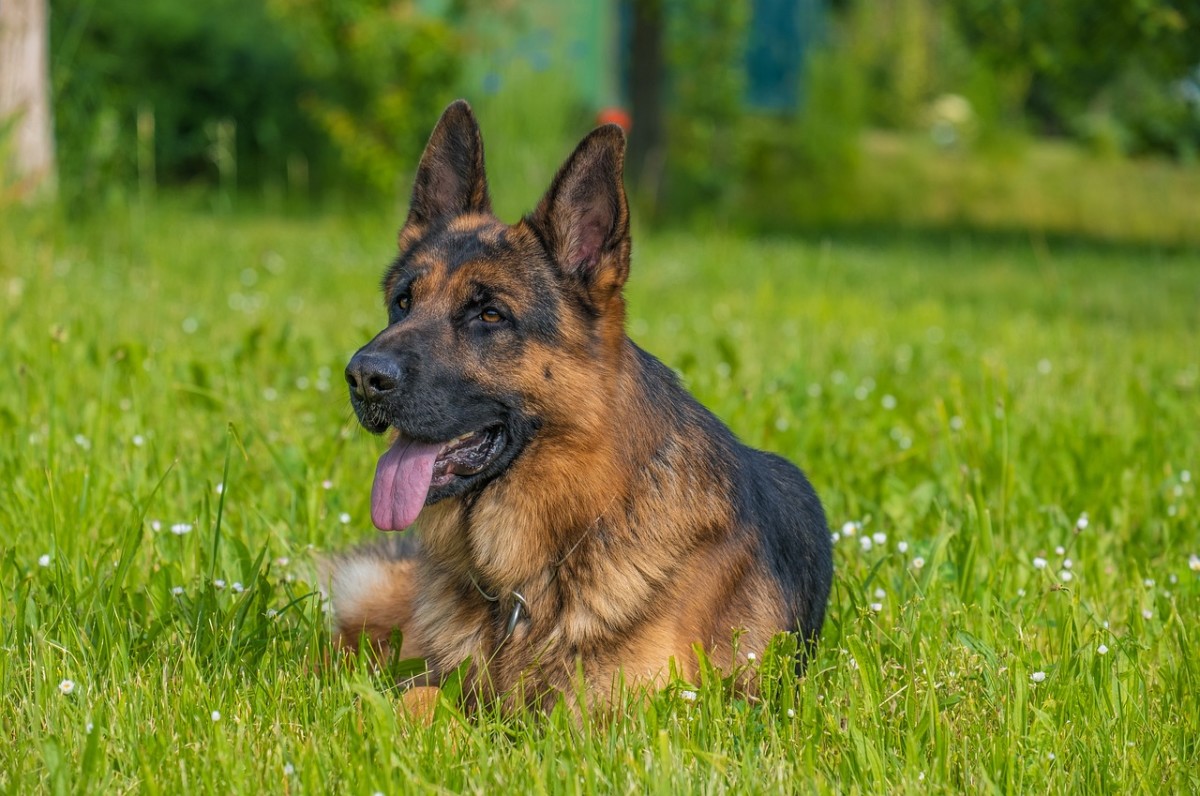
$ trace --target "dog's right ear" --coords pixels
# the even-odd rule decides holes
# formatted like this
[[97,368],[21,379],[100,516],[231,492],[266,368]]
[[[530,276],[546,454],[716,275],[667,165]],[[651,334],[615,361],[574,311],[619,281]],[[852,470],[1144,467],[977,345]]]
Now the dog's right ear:
[[400,239],[436,221],[472,212],[490,212],[491,208],[486,179],[482,136],[477,122],[468,103],[460,99],[448,106],[437,123],[426,146],[416,173],[408,215]]

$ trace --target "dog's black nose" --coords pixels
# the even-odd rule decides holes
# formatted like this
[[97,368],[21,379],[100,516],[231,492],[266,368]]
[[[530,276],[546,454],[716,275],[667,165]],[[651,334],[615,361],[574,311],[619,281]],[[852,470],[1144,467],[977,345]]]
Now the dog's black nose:
[[371,402],[379,400],[396,389],[403,382],[404,374],[402,367],[392,358],[376,354],[365,354],[361,352],[353,356],[346,369],[345,374],[348,385],[356,397],[362,400]]

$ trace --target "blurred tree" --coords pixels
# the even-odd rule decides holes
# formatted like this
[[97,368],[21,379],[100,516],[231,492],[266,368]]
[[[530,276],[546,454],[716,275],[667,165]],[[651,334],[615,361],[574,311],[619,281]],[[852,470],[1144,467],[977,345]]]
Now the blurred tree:
[[1200,63],[1200,4],[1191,0],[1115,0],[1099,3],[1088,0],[1058,0],[1052,4],[1037,0],[949,0],[953,18],[971,49],[990,69],[1007,76],[1017,88],[1013,97],[1045,132],[1060,133],[1068,131],[1073,118],[1125,72],[1133,67],[1164,83],[1181,78]]
[[438,15],[425,14],[416,0],[268,0],[277,16],[286,24],[296,44],[306,82],[300,105],[328,136],[343,162],[374,188],[389,193],[415,165],[427,137],[430,123],[453,97],[460,75],[467,42],[460,31],[469,0],[447,2]]
[[3,0],[0,4],[0,133],[11,127],[12,141],[12,155],[21,193],[29,195],[53,192],[55,175],[54,146],[48,73],[47,14],[45,0]]

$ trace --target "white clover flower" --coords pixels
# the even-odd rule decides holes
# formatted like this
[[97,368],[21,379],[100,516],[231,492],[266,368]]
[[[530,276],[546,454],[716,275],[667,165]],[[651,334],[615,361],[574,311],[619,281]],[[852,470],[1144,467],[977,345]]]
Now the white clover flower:
[[1109,649],[1105,644],[1101,643],[1097,648],[1097,653],[1101,655],[1105,655],[1108,653]]
[[1055,551],[1056,555],[1061,556],[1065,555],[1065,548],[1062,545],[1056,546]]
[[75,690],[75,683],[69,679],[64,679],[58,684],[58,689],[62,695],[69,695]]
[[886,597],[886,593],[884,589],[878,586],[873,593],[874,597],[881,600]]
[[216,590],[222,590],[226,587],[226,582],[222,579],[216,579],[213,581],[213,585]]
[[878,613],[883,610],[883,602],[872,602],[869,606],[872,612]]
[[217,722],[221,720],[221,715],[219,711],[213,710],[211,714],[211,719],[213,722]]
[[870,551],[873,546],[873,542],[871,538],[872,537],[864,536],[860,538],[860,546],[863,552]]
[[843,536],[854,536],[860,526],[859,523],[852,521],[846,521],[842,527],[841,532]]
[[343,512],[339,514],[339,522],[344,525],[348,525],[351,521],[351,517],[349,513]]
[[231,585],[231,590],[235,593],[241,593],[244,591],[244,587],[242,583],[234,581]]
[[171,589],[171,593],[176,596],[180,596],[184,594],[184,588],[181,586],[176,586]]
[[1088,528],[1089,524],[1088,512],[1082,512],[1076,522],[1075,526],[1078,531],[1082,531]]
[[144,446],[145,442],[145,437],[140,434],[135,434],[131,440],[132,444],[136,447],[140,447]]
[[39,557],[38,562],[39,566],[44,567],[49,567],[51,563],[51,556],[48,554],[44,554]]
[[786,709],[786,714],[788,718],[794,718],[795,714],[795,713],[794,709],[790,708]]
[[752,663],[757,660],[757,655],[752,651],[747,653],[746,657],[748,661]]
[[1048,563],[1046,559],[1040,556],[1038,557],[1033,557],[1032,564],[1035,569],[1045,569]]
[[682,700],[689,702],[695,702],[697,699],[697,693],[692,690],[682,690],[679,695]]
[[1069,558],[1065,558],[1062,563],[1062,567],[1065,569],[1073,569],[1073,561]]
[[877,532],[872,535],[873,542],[877,545],[882,545],[886,543],[887,537],[885,533],[881,532]]
[[926,562],[924,558],[920,556],[912,558],[911,564],[912,568],[916,569],[920,569],[924,567]]
[[1063,569],[1058,574],[1059,580],[1065,582],[1070,582],[1073,578],[1073,574],[1068,570]]
[[1030,676],[1031,680],[1035,683],[1039,683],[1043,682],[1046,678],[1046,673],[1043,671],[1034,671]]
[[901,554],[908,552],[909,545],[907,541],[900,541],[897,545],[897,549]]
[[178,536],[186,535],[192,531],[194,526],[190,523],[181,522],[173,524],[170,529],[171,533]]
[[283,773],[287,776],[292,776],[295,771],[293,764],[289,762],[284,765],[283,769]]

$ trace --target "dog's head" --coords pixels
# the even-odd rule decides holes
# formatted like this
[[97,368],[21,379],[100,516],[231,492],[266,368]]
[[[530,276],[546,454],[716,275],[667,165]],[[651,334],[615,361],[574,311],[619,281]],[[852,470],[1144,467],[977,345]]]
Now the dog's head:
[[412,523],[424,505],[479,490],[503,475],[540,434],[569,433],[574,410],[586,416],[586,406],[604,398],[595,387],[624,338],[622,287],[629,272],[629,219],[622,179],[625,135],[614,124],[599,128],[586,137],[563,165],[534,212],[515,225],[504,224],[491,213],[480,130],[468,104],[459,100],[446,109],[434,130],[417,169],[408,217],[399,235],[399,253],[382,280],[388,325],[353,356],[346,370],[351,402],[362,425],[375,434],[395,429],[397,438],[379,462],[372,494],[372,519],[380,529],[403,529]]

